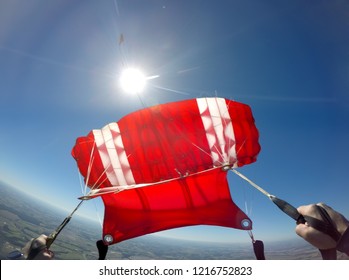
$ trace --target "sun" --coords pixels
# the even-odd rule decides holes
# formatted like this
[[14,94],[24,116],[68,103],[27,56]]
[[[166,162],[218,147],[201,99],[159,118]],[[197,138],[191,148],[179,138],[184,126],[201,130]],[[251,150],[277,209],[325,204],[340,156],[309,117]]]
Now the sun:
[[136,68],[128,68],[122,71],[120,78],[120,85],[121,87],[126,93],[135,94],[141,93],[144,89],[146,85],[146,80],[147,80],[146,76],[142,73],[142,71]]

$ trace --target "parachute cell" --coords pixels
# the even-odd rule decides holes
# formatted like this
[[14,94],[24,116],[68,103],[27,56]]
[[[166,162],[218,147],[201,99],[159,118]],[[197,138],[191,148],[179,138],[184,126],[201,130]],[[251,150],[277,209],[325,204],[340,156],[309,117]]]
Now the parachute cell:
[[[101,196],[105,205],[105,212],[103,230],[104,242],[111,244],[141,235],[171,228],[201,224],[222,226],[241,229],[251,229],[252,223],[249,219],[232,201],[224,167],[238,167],[255,162],[260,149],[258,138],[258,132],[249,106],[241,103],[221,98],[200,98],[149,107],[127,115],[117,122],[109,124],[100,130],[93,130],[85,137],[78,138],[72,152],[80,171],[91,190],[89,197]],[[248,221],[246,226],[243,221]]]

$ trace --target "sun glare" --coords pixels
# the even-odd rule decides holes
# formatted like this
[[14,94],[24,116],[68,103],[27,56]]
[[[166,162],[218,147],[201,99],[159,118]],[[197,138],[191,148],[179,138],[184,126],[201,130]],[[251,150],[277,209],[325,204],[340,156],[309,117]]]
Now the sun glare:
[[120,77],[120,83],[121,87],[126,93],[135,94],[141,93],[143,91],[146,84],[146,78],[144,74],[138,69],[134,68],[128,68],[123,71]]

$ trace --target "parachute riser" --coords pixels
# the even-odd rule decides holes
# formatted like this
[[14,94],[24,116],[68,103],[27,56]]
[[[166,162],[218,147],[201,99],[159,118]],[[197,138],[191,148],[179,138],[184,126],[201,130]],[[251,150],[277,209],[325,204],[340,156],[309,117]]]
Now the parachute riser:
[[300,214],[296,208],[284,200],[281,199],[271,194],[261,187],[245,176],[236,170],[232,168],[228,168],[230,170],[247,182],[256,189],[260,192],[266,196],[281,210],[286,214],[299,223],[305,223],[305,221],[304,217]]
[[63,221],[56,229],[56,230],[51,233],[48,237],[46,242],[46,246],[48,250],[53,243],[57,237],[58,235],[69,222],[71,219],[73,215],[81,205],[82,204],[84,200],[81,200],[77,206],[75,208]]
[[[234,169],[232,168],[228,168],[251,185],[269,198],[276,206],[286,214],[296,221],[297,224],[304,224],[306,223],[312,227],[330,236],[335,240],[337,239],[331,236],[331,231],[327,229],[331,227],[330,223],[326,217],[323,218],[323,220],[316,219],[308,216],[304,216],[300,214],[296,208],[287,202],[269,193],[242,174]],[[336,249],[320,250],[321,254],[323,259],[336,259]],[[323,210],[319,212],[327,212],[323,208]],[[327,216],[323,214],[322,214],[322,216]]]

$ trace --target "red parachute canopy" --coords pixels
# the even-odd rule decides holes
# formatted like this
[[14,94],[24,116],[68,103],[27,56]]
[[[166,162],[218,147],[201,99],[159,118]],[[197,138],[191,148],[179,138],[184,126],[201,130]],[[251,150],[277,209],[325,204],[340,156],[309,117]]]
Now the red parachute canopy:
[[72,152],[80,171],[91,190],[87,197],[101,196],[105,206],[103,231],[104,243],[111,244],[146,234],[172,228],[194,225],[214,225],[247,230],[252,228],[252,222],[235,204],[232,200],[226,176],[225,166],[238,167],[255,162],[260,149],[258,141],[259,135],[249,106],[241,103],[221,98],[199,98],[154,106],[137,111],[126,116],[116,123],[109,124],[100,130],[93,130],[85,137],[78,138]]

